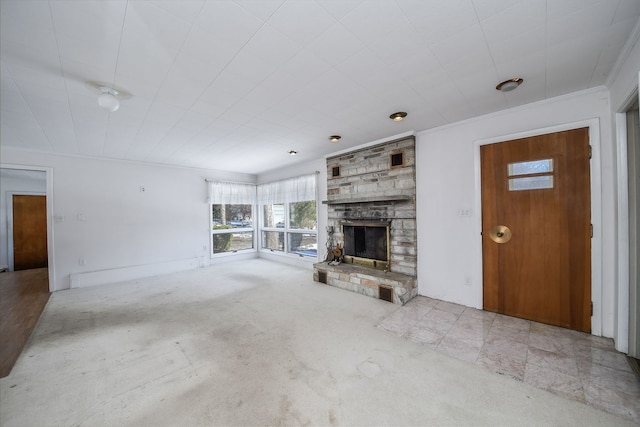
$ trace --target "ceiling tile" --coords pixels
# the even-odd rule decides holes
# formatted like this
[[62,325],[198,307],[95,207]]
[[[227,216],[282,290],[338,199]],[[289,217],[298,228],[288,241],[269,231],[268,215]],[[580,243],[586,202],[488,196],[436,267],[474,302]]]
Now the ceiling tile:
[[394,2],[390,2],[382,0],[364,1],[341,19],[341,22],[353,35],[364,43],[380,40],[396,29],[400,27],[408,24],[407,18]]
[[356,8],[360,6],[363,2],[363,0],[316,0],[316,2],[332,16],[337,20],[341,20],[343,18]]
[[426,55],[431,56],[429,48],[423,41],[422,37],[409,25],[403,25],[391,31],[386,37],[378,39],[366,45],[371,50],[388,65],[392,66],[409,58],[420,58],[426,51]]
[[264,24],[264,20],[258,18],[235,2],[225,1],[210,1],[206,3],[196,21],[197,26],[209,33],[232,49],[239,49],[247,43],[260,28]]
[[87,64],[99,69],[108,70],[113,74],[117,60],[119,42],[118,33],[112,33],[117,37],[107,37],[100,39],[93,39],[86,37],[69,36],[65,34],[58,34],[57,38],[60,57],[62,59]]
[[478,19],[472,3],[468,1],[454,1],[438,2],[419,0],[399,0],[398,5],[418,33],[422,36],[425,43],[430,44],[437,43],[443,40],[454,36],[468,27],[478,23]]
[[550,2],[549,9],[549,16],[547,24],[547,41],[548,45],[553,45],[559,43],[563,43],[570,39],[581,38],[588,35],[595,30],[603,29],[609,26],[613,20],[615,13],[615,9],[610,7],[610,2],[599,2],[589,5],[589,1],[582,4],[574,10],[563,13],[553,14],[551,4],[556,2]]
[[328,28],[335,24],[336,20],[313,0],[299,0],[294,2],[290,1],[286,2],[273,13],[268,22],[268,24],[301,46],[305,46],[321,34]]
[[236,3],[240,5],[244,9],[249,12],[256,17],[263,21],[267,21],[270,16],[283,4],[285,0],[236,0]]
[[[517,3],[497,13],[492,15],[481,21],[482,31],[487,42],[491,45],[495,43],[505,43],[510,42],[515,45],[517,45],[516,39],[523,40],[522,33],[528,33],[530,28],[543,28],[546,23],[546,0],[530,0]],[[544,32],[541,37],[540,42],[544,44]]]
[[361,50],[365,48],[365,45],[340,23],[336,23],[330,27],[313,41],[307,45],[305,51],[315,56],[328,64],[335,65],[347,59]]
[[188,22],[178,19],[172,14],[146,1],[131,1],[128,4],[124,26],[124,31],[134,33],[144,40],[146,44],[153,46],[157,46],[170,51],[175,51],[181,48],[191,28],[192,24]]
[[57,49],[54,29],[49,8],[45,8],[35,2],[23,1],[19,2],[15,1],[2,1],[0,4],[0,35],[3,43],[8,42],[14,43],[19,45],[23,48],[52,52]]
[[179,3],[171,0],[149,0],[149,3],[181,19],[190,23],[194,23],[205,4],[205,0],[181,0]]
[[275,67],[282,63],[287,61],[296,55],[301,49],[300,44],[293,41],[288,37],[278,31],[268,24],[261,27],[256,34],[243,48],[242,53],[258,58],[266,63]]
[[499,14],[512,7],[519,4],[526,2],[528,0],[493,0],[489,1],[483,0],[472,0],[475,11],[479,20],[484,20],[494,15]]
[[481,58],[486,55],[489,55],[489,51],[483,35],[481,26],[478,24],[474,24],[457,33],[456,35],[431,45],[431,50],[433,54],[438,60],[441,65],[445,66],[449,64],[453,64],[470,61],[465,61],[465,57],[472,54],[474,58]]

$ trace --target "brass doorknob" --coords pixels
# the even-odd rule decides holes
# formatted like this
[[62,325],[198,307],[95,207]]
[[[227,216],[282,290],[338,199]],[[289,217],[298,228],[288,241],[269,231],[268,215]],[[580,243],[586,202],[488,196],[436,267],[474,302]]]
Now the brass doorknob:
[[508,242],[512,238],[512,233],[510,229],[506,226],[502,225],[498,225],[493,227],[490,231],[490,238],[495,242],[500,244]]

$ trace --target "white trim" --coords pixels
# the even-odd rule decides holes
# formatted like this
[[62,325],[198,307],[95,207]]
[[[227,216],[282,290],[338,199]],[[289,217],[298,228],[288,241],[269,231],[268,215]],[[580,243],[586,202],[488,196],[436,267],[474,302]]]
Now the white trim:
[[[631,94],[620,107],[615,114],[616,150],[617,182],[617,280],[616,296],[617,316],[614,332],[614,339],[616,350],[625,353],[629,353],[630,307],[629,294],[630,290],[629,263],[629,223],[628,148],[627,122],[626,113],[639,96],[638,85],[631,92]],[[640,85],[640,72],[638,79]]]
[[614,340],[616,349],[627,354],[629,347],[629,216],[627,146],[627,122],[625,113],[615,113],[617,164],[617,241],[618,271],[616,295],[617,313],[616,326],[614,330]]
[[298,256],[294,254],[289,254],[281,252],[259,251],[257,257],[285,264],[301,267],[306,267],[313,266],[313,264],[318,262],[317,258],[306,256]]
[[199,258],[192,258],[190,259],[160,263],[140,265],[104,270],[90,272],[76,273],[70,275],[70,288],[82,288],[143,278],[147,277],[158,276],[188,270],[199,268]]
[[53,292],[57,290],[56,268],[55,261],[55,244],[53,222],[54,203],[53,182],[53,168],[28,165],[8,164],[0,163],[0,169],[26,170],[39,171],[45,172],[46,176],[46,193],[47,219],[47,239],[48,263],[49,291]]
[[[480,147],[485,145],[545,134],[587,127],[589,128],[589,142],[592,148],[592,158],[590,163],[591,219],[594,229],[594,235],[592,240],[591,259],[591,272],[592,279],[591,292],[594,309],[591,321],[591,333],[598,336],[602,335],[602,304],[603,300],[602,289],[602,247],[603,243],[602,234],[602,211],[600,153],[600,125],[598,117],[593,119],[580,121],[542,128],[480,140],[474,141],[475,197],[475,205],[476,212],[482,212],[481,191],[481,170]],[[477,277],[482,278],[482,220],[481,215],[476,215],[476,229],[474,246],[476,253],[474,271]],[[482,286],[476,290],[476,307],[483,307]]]

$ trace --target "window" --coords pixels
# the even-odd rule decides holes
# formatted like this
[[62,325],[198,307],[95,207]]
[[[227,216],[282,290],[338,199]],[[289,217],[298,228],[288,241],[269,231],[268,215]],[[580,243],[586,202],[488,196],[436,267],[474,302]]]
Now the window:
[[212,204],[212,235],[213,253],[236,252],[240,250],[253,249],[253,205],[249,204]]
[[553,159],[544,159],[540,160],[511,163],[507,165],[508,181],[508,187],[509,191],[537,190],[538,189],[550,189],[554,187],[553,171],[554,171]]
[[235,253],[239,251],[254,250],[254,211],[256,192],[256,185],[225,183],[210,183],[211,229],[211,254]]
[[[263,249],[267,249],[273,251],[284,251],[284,234],[285,212],[285,204],[269,204],[263,206],[263,219],[261,239]],[[276,229],[283,229],[281,231]]]
[[260,249],[265,251],[276,252],[304,257],[317,257],[317,209],[315,192],[315,184],[316,174],[260,185],[258,189],[261,217]]

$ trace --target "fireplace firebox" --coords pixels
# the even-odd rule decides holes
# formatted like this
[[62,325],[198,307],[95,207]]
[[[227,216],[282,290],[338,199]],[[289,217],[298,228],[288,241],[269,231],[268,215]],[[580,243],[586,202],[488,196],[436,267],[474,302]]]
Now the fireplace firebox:
[[390,251],[389,240],[390,242],[390,222],[384,221],[347,221],[342,223],[342,231],[344,242],[344,262],[346,263],[364,266],[381,270],[389,271]]

